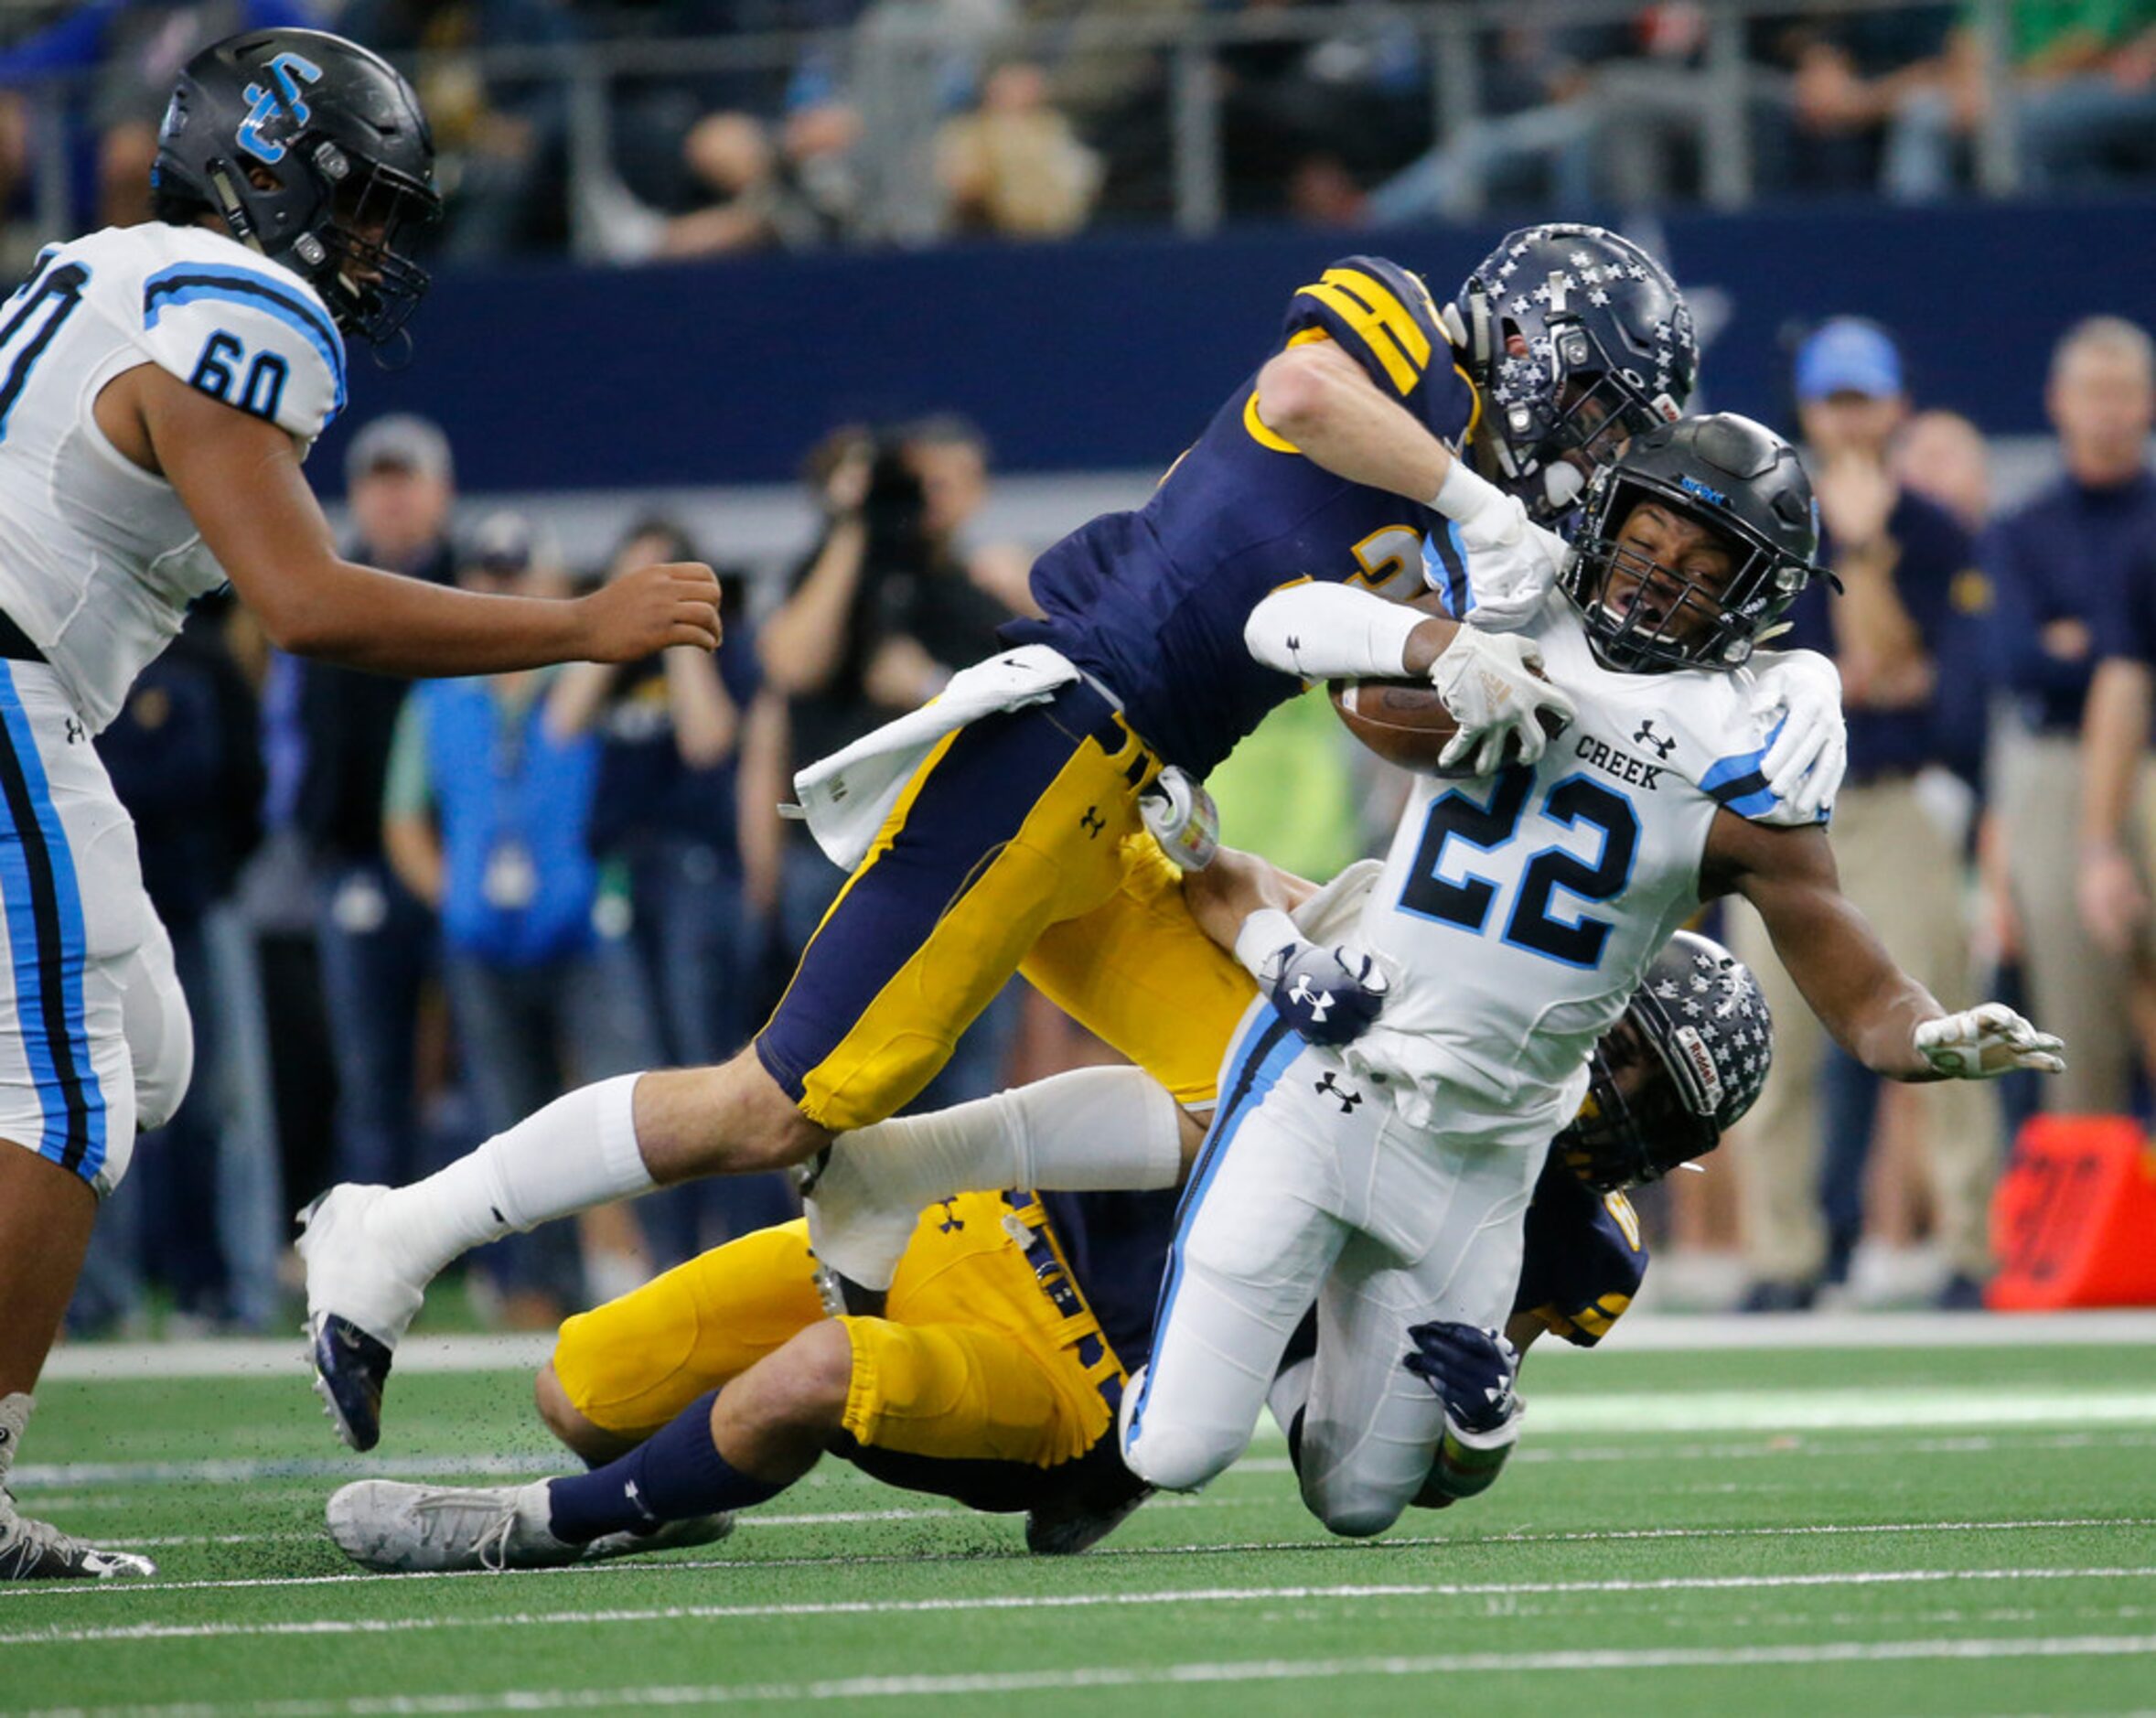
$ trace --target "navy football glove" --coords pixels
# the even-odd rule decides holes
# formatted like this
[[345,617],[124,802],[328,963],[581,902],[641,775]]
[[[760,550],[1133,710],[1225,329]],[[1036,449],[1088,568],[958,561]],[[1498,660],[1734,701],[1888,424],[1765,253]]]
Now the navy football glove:
[[1378,1019],[1389,982],[1372,957],[1343,944],[1325,949],[1304,941],[1282,945],[1267,959],[1262,974],[1272,1006],[1306,1042],[1321,1047],[1342,1047],[1360,1036]]
[[1502,1334],[1460,1323],[1435,1321],[1410,1327],[1409,1335],[1415,1347],[1403,1359],[1407,1369],[1428,1382],[1443,1401],[1449,1421],[1462,1432],[1477,1435],[1497,1432],[1512,1419],[1518,1404],[1514,1391],[1518,1363],[1517,1352]]

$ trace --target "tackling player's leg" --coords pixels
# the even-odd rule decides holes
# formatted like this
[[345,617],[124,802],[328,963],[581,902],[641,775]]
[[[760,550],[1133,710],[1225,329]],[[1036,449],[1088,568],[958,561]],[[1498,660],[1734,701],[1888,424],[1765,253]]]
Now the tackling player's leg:
[[[958,1202],[947,1224],[923,1222],[922,1252],[892,1291],[901,1318],[826,1318],[811,1287],[815,1266],[799,1222],[743,1238],[567,1325],[538,1390],[542,1415],[571,1448],[605,1463],[591,1473],[516,1487],[434,1488],[369,1480],[338,1492],[327,1511],[333,1537],[357,1562],[381,1570],[531,1567],[709,1540],[731,1511],[767,1500],[804,1475],[827,1449],[840,1449],[876,1476],[1003,1509],[1071,1494],[1099,1503],[1103,1478],[1087,1460],[1110,1431],[1109,1387],[1122,1374],[1082,1302],[1058,1303],[1001,1219],[1014,1216],[1045,1249],[1038,1206],[990,1195]],[[1050,1549],[1074,1550],[1080,1527],[1097,1537],[1135,1501],[1125,1486],[1120,1512],[1051,1522]]]
[[572,1094],[423,1183],[390,1194],[340,1187],[313,1213],[304,1244],[316,1382],[346,1442],[364,1450],[379,1438],[381,1393],[391,1357],[433,1274],[464,1250],[505,1233],[693,1175],[749,1172],[799,1163],[825,1145],[833,1131],[878,1122],[910,1102],[1049,925],[1089,913],[1123,886],[1125,843],[1142,834],[1136,797],[1158,766],[1105,696],[1077,682],[1042,705],[984,716],[947,737],[917,769],[808,948],[784,998],[751,1048],[718,1068],[642,1076],[632,1101],[607,1085]]

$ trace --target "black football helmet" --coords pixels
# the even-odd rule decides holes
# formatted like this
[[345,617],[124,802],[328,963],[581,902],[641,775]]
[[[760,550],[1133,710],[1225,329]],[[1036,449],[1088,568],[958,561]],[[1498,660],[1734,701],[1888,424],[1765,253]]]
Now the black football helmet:
[[[1811,487],[1794,447],[1760,424],[1734,413],[1719,413],[1659,426],[1633,440],[1616,464],[1598,471],[1588,491],[1559,583],[1580,610],[1595,653],[1605,665],[1621,671],[1644,672],[1694,667],[1729,671],[1747,661],[1755,645],[1822,568],[1818,564],[1818,515]],[[1731,555],[1732,570],[1716,591],[1617,541],[1635,506],[1654,500],[1714,532]],[[1613,581],[1621,576],[1629,583],[1625,596],[1613,600]]]
[[[1474,381],[1487,401],[1485,434],[1490,477],[1512,487],[1545,521],[1569,510],[1585,486],[1585,477],[1564,456],[1578,449],[1597,467],[1614,460],[1626,437],[1681,416],[1696,382],[1700,354],[1691,314],[1668,271],[1639,247],[1615,232],[1592,225],[1553,222],[1510,232],[1465,282],[1448,316]],[[1526,345],[1524,353],[1510,349],[1515,335]]]
[[342,38],[314,30],[281,28],[238,34],[200,51],[182,70],[162,124],[152,183],[200,199],[223,219],[234,238],[304,275],[320,293],[340,327],[371,342],[383,342],[401,328],[428,285],[428,275],[398,248],[401,237],[438,217],[442,202],[434,184],[434,146],[414,93],[403,77],[380,57]]
[[1679,931],[1655,960],[1617,1025],[1605,1033],[1590,1057],[1590,1091],[1579,1117],[1559,1135],[1554,1146],[1587,1184],[1604,1193],[1659,1178],[1672,1168],[1716,1148],[1722,1133],[1747,1113],[1762,1091],[1773,1059],[1773,1024],[1768,1005],[1753,973],[1720,944],[1696,933]]

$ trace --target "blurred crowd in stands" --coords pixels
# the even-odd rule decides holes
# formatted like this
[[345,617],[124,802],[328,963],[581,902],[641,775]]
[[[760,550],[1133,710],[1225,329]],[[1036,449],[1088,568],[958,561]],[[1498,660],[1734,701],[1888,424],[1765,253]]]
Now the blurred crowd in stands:
[[[278,1315],[287,1212],[332,1180],[407,1181],[574,1083],[643,1066],[718,1060],[753,1032],[842,878],[778,811],[792,770],[928,696],[1028,607],[1026,549],[981,537],[989,449],[964,421],[942,417],[880,429],[835,429],[802,467],[819,525],[789,565],[728,574],[727,639],[715,658],[679,650],[651,663],[414,685],[275,657],[236,611],[201,608],[98,745],[139,824],[149,890],[171,929],[201,1040],[196,1090],[113,1201],[74,1314],[80,1329],[139,1326],[147,1279],[174,1319],[263,1328]],[[1990,1265],[1986,1210],[2013,1125],[2040,1103],[2068,1112],[2146,1111],[2156,1056],[2156,765],[2148,758],[2156,685],[2156,350],[2133,322],[2101,317],[2057,332],[2048,379],[2056,467],[2041,486],[1998,512],[1979,427],[1925,404],[1890,331],[1858,317],[1833,317],[1791,344],[1791,392],[1840,590],[1815,585],[1794,613],[1790,640],[1833,654],[1844,676],[1851,763],[1833,826],[1846,886],[1904,963],[1951,1007],[2000,993],[2066,1038],[2072,1071],[2047,1082],[1882,1088],[1819,1036],[1753,922],[1718,921],[1766,984],[1778,1025],[1777,1068],[1759,1108],[1703,1176],[1647,1190],[1668,1296],[1774,1310],[1839,1303],[1976,1305]],[[566,568],[542,529],[515,513],[458,514],[453,449],[427,421],[392,415],[367,423],[349,446],[349,532],[358,555],[416,578],[542,593],[692,553],[726,560],[661,517],[625,519],[606,566]],[[1401,780],[1351,744],[1317,693],[1271,719],[1213,778],[1227,838],[1311,876],[1329,875],[1389,833]],[[785,1208],[791,1193],[778,1178],[700,1184],[488,1249],[468,1280],[490,1317],[537,1326]],[[1110,1054],[1015,982],[920,1103],[932,1108]],[[1688,1258],[1714,1267],[1685,1288]]]
[[[329,24],[412,68],[441,145],[449,214],[435,242],[455,257],[563,251],[617,261],[842,243],[917,243],[951,236],[1057,237],[1093,224],[1160,222],[1185,207],[1193,171],[1211,184],[1207,214],[1349,227],[1549,201],[1577,210],[1740,193],[1933,199],[1970,188],[2081,190],[2156,178],[2156,0],[2019,0],[1994,12],[1963,4],[1744,5],[1657,0],[1568,25],[1564,8],[1422,7],[1321,0],[8,0],[0,17],[0,208],[21,238],[38,217],[72,229],[142,219],[157,116],[175,71],[194,47],[239,27],[271,23]],[[1194,30],[1206,56],[1196,69],[1177,44]]]

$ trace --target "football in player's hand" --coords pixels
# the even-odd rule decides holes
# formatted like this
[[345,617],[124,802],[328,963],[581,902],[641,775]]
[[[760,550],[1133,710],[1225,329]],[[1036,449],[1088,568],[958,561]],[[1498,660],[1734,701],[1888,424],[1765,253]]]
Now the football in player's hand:
[[[1472,755],[1449,768],[1440,767],[1439,757],[1458,731],[1458,722],[1427,679],[1405,678],[1330,681],[1327,691],[1339,718],[1356,738],[1386,761],[1420,773],[1463,778],[1475,775]],[[1553,739],[1563,726],[1553,712],[1544,710],[1540,716],[1546,731]],[[1518,736],[1507,738],[1505,763],[1518,761]]]

